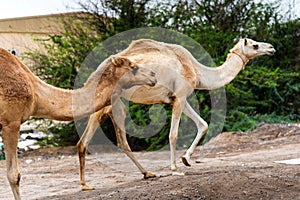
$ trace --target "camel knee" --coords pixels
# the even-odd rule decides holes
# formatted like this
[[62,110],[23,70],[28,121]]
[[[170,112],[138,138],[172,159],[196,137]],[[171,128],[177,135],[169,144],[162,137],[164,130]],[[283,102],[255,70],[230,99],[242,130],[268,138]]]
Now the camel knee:
[[204,127],[204,131],[207,131],[208,129],[208,125],[206,121],[203,125]]
[[21,177],[20,173],[16,172],[18,173],[8,173],[7,176],[9,182],[11,186],[19,186]]
[[205,133],[208,129],[208,125],[207,122],[203,121],[202,121],[200,125],[201,129],[202,129],[201,133]]
[[171,144],[177,143],[176,142],[178,137],[177,134],[170,134],[169,136],[169,140]]
[[79,156],[84,156],[86,153],[86,146],[81,142],[83,141],[79,141],[77,144],[77,147]]
[[124,151],[131,151],[131,149],[128,144],[126,144],[122,142],[118,142],[118,147],[120,148]]

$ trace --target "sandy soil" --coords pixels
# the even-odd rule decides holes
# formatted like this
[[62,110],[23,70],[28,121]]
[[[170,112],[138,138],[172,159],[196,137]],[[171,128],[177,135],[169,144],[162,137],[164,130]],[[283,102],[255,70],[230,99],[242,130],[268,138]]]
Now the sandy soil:
[[[274,161],[300,158],[300,124],[296,125],[263,125],[254,131],[244,132],[234,132],[224,133],[218,136],[205,145],[198,147],[192,158],[192,167],[186,167],[181,163],[179,158],[183,151],[177,151],[180,171],[185,172],[185,176],[172,176],[169,167],[169,151],[145,152],[135,153],[138,159],[144,167],[155,173],[159,177],[149,180],[143,180],[141,175],[137,169],[123,153],[117,151],[87,155],[86,171],[87,183],[95,187],[95,190],[82,192],[79,180],[79,166],[75,147],[57,148],[44,149],[28,153],[20,158],[20,170],[22,175],[21,186],[21,195],[25,200],[36,199],[44,200],[53,199],[61,200],[80,199],[90,199],[94,200],[117,199],[213,199],[300,199],[300,165],[292,165],[276,163]],[[6,176],[5,161],[0,161],[0,199],[13,199]]]

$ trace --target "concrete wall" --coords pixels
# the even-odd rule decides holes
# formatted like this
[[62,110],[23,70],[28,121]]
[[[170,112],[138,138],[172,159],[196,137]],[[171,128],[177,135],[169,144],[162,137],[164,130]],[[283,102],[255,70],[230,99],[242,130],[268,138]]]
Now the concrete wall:
[[31,51],[35,49],[39,49],[44,52],[43,46],[36,41],[36,39],[46,39],[48,35],[53,34],[59,34],[63,30],[62,21],[64,14],[54,14],[52,15],[47,15],[28,17],[15,18],[5,19],[0,19],[0,47],[9,50],[14,51],[22,60],[22,55],[26,52]]

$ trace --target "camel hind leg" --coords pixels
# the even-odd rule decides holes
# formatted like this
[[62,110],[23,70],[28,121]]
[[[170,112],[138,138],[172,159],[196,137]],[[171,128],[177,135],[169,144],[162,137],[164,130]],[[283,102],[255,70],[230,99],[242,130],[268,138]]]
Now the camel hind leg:
[[7,173],[7,177],[11,187],[15,200],[19,200],[21,199],[19,189],[20,179],[21,177],[19,172],[17,154],[18,139],[19,135],[20,127],[20,122],[10,122],[10,123],[2,128],[2,133],[4,144],[6,157]]
[[127,140],[126,135],[125,128],[125,124],[126,110],[124,105],[120,99],[117,99],[113,105],[113,111],[110,116],[114,126],[117,139],[118,145],[124,152],[133,162],[138,168],[144,176],[145,179],[152,178],[156,177],[156,175],[144,169],[140,163],[137,160],[132,152]]
[[194,121],[197,127],[197,134],[192,144],[186,152],[184,156],[182,156],[182,162],[187,166],[191,166],[190,163],[190,158],[194,151],[196,147],[196,146],[207,130],[208,129],[208,125],[194,110],[189,104],[190,103],[186,102],[183,109],[183,113],[187,115],[188,117]]
[[85,174],[85,161],[86,151],[90,142],[94,135],[98,127],[104,119],[104,116],[108,114],[111,110],[111,106],[108,106],[91,115],[90,116],[87,126],[83,134],[77,144],[78,152],[80,167],[80,182],[82,186],[82,190],[92,190],[95,189],[91,186],[86,185]]

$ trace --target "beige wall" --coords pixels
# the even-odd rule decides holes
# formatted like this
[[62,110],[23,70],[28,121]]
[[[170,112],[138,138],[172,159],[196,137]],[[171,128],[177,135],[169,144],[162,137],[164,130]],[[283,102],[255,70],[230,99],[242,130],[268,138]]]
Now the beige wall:
[[22,55],[26,52],[31,51],[35,49],[39,49],[43,52],[43,46],[34,40],[38,38],[40,39],[43,38],[45,39],[48,35],[53,34],[58,34],[63,28],[61,21],[62,17],[66,15],[62,14],[54,14],[52,15],[47,15],[28,17],[17,18],[5,19],[0,19],[0,47],[9,50],[14,50],[18,52],[18,56],[22,59]]
[[44,37],[43,35],[26,33],[0,33],[0,47],[9,50],[14,50],[18,52],[18,56],[24,55],[22,54],[25,52],[27,52],[36,49],[41,49],[42,51],[43,47],[38,42],[34,41],[34,38],[39,38]]

